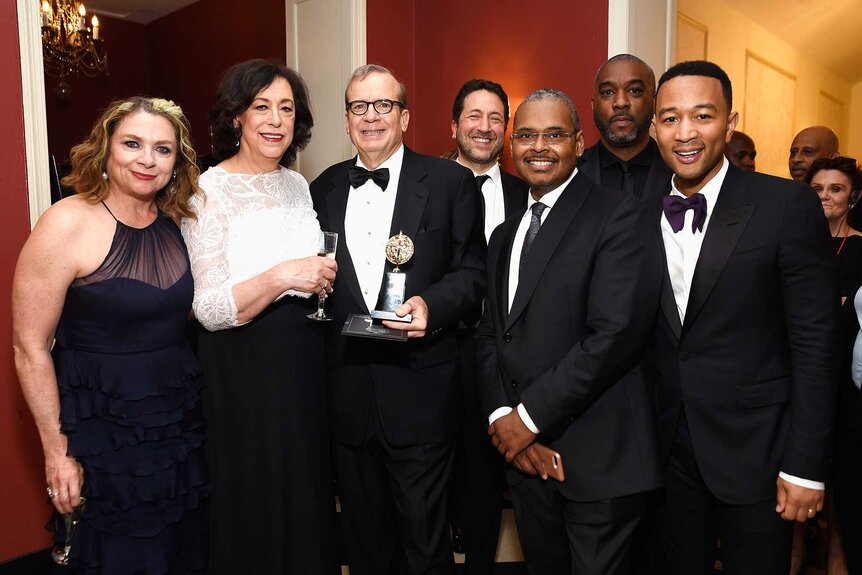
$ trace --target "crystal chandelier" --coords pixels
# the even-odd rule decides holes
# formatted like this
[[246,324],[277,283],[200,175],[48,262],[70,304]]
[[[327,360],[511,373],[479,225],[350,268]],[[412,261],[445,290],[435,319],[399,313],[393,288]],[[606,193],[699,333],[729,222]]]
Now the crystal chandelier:
[[107,57],[97,16],[93,15],[88,25],[85,5],[72,0],[42,0],[40,9],[43,53],[46,72],[59,80],[56,92],[62,97],[67,97],[71,92],[71,87],[67,80],[81,73],[90,77],[108,74]]

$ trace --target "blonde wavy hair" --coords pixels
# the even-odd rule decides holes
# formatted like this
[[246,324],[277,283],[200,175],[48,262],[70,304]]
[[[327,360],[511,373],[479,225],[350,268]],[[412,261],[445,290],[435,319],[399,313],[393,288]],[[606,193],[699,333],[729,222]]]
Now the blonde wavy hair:
[[195,213],[189,205],[190,197],[199,191],[198,180],[200,174],[190,136],[189,124],[180,107],[172,101],[158,98],[136,96],[123,100],[114,101],[104,110],[86,139],[72,148],[71,153],[72,172],[62,180],[63,185],[70,187],[93,203],[103,200],[109,194],[109,183],[103,176],[110,153],[110,140],[122,120],[135,113],[142,112],[165,118],[174,127],[177,144],[177,152],[174,167],[176,175],[156,196],[156,204],[161,211],[175,219],[186,217],[195,218]]

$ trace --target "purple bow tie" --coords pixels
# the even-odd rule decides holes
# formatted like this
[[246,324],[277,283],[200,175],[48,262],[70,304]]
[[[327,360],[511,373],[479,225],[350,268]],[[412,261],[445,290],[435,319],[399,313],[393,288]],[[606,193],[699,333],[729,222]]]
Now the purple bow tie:
[[675,234],[684,227],[685,214],[688,209],[694,210],[694,217],[692,223],[692,234],[696,230],[702,231],[706,217],[707,203],[706,199],[701,193],[696,193],[687,198],[674,195],[665,196],[663,199],[663,211]]

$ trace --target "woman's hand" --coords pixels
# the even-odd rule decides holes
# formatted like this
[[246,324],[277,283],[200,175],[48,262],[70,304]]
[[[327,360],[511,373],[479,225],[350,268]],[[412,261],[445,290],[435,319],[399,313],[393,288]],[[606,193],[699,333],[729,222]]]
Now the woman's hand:
[[278,265],[279,269],[287,284],[287,288],[306,293],[317,293],[324,295],[332,292],[338,264],[333,259],[317,256],[311,256],[297,260],[289,260]]
[[46,454],[46,472],[47,486],[52,494],[51,500],[55,508],[62,514],[71,513],[74,507],[80,504],[80,496],[83,485],[84,477],[82,466],[75,459],[59,452],[53,455]]

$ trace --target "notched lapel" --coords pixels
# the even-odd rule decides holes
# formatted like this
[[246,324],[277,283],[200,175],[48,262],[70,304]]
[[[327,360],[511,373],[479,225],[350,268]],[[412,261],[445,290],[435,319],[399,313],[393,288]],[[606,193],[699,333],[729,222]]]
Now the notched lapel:
[[553,255],[560,241],[581,208],[593,185],[580,171],[559,197],[538,232],[533,242],[516,290],[511,309],[506,321],[507,331],[523,311],[531,297],[549,261]]
[[362,309],[367,314],[368,310],[359,285],[351,255],[347,245],[344,225],[350,185],[348,175],[349,164],[345,164],[345,168],[332,178],[332,187],[326,198],[330,229],[324,231],[332,231],[338,233],[339,237],[336,256],[339,266],[336,283],[345,286]]
[[727,175],[706,232],[693,277],[683,327],[683,333],[689,328],[712,291],[738,241],[743,233],[755,208],[747,199],[743,183],[734,170],[730,170]]

